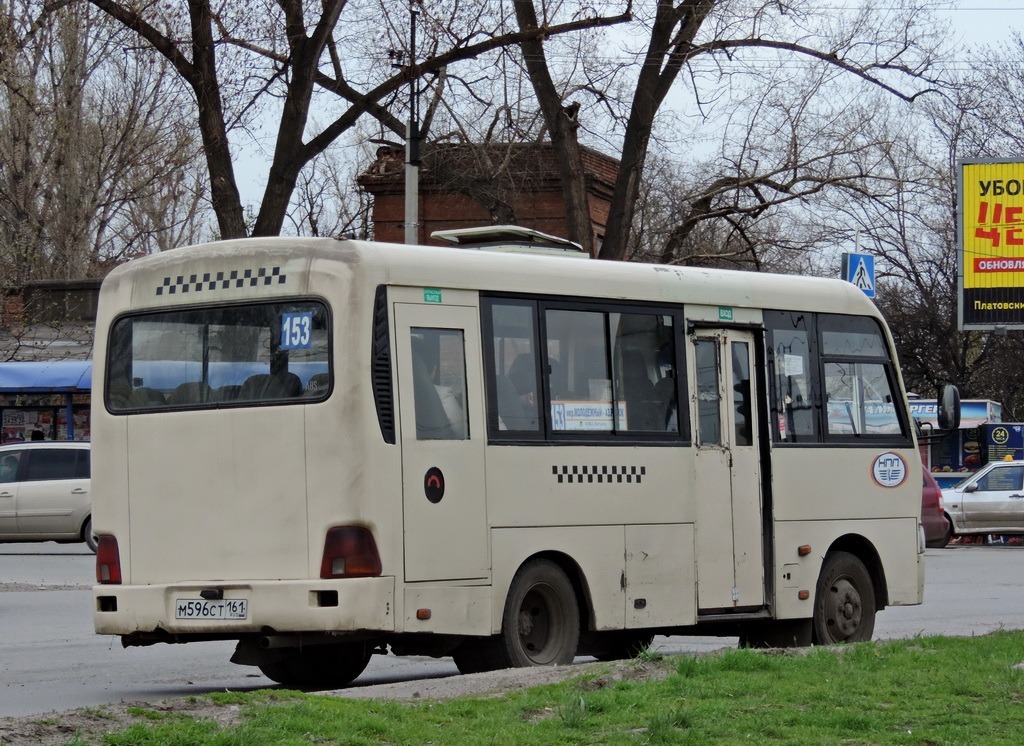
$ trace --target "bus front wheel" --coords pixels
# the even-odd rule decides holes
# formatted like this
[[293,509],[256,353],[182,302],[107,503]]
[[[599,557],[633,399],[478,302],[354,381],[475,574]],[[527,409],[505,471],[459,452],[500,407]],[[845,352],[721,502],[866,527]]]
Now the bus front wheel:
[[813,643],[821,645],[851,642],[868,641],[872,638],[876,612],[874,587],[869,572],[861,560],[848,552],[834,552],[827,556],[818,579],[813,617]]
[[290,650],[277,660],[260,664],[259,668],[263,674],[275,682],[287,686],[320,687],[330,687],[339,688],[350,683],[364,671],[372,654],[372,647],[361,643],[356,644],[311,646],[301,649]]

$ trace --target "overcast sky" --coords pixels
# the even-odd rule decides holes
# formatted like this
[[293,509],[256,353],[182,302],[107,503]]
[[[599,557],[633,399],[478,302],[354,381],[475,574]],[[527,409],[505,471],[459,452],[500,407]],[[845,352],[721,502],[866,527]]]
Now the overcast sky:
[[950,19],[956,32],[962,33],[964,43],[977,45],[1008,40],[1012,32],[1024,26],[1024,0],[963,0],[959,3],[949,3],[939,12]]

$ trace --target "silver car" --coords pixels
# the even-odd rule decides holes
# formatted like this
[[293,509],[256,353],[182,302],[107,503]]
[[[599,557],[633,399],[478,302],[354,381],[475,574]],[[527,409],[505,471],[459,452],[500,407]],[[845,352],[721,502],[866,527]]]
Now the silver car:
[[37,441],[0,446],[0,541],[32,541],[85,542],[95,553],[96,541],[92,531],[90,492],[90,444],[86,442],[67,442]]
[[952,535],[1024,534],[1024,461],[999,461],[990,463],[952,487],[942,490],[942,506],[951,523]]

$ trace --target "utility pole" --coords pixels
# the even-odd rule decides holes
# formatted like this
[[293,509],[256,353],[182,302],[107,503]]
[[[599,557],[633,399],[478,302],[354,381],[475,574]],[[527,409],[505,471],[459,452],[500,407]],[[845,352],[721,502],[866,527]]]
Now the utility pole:
[[410,0],[410,57],[408,70],[410,74],[409,114],[406,141],[405,188],[405,207],[404,240],[406,244],[417,244],[419,223],[418,212],[418,179],[420,160],[420,138],[418,109],[419,97],[416,69],[416,20],[419,12],[415,5],[416,0]]

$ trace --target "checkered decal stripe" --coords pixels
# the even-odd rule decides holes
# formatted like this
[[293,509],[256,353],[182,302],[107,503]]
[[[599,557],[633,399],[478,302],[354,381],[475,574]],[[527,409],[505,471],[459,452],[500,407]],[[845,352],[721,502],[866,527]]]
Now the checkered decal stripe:
[[559,484],[568,483],[612,483],[641,484],[643,478],[646,474],[646,466],[572,465],[552,465],[552,472]]
[[171,295],[193,292],[197,293],[236,288],[266,286],[273,284],[283,284],[287,279],[280,266],[270,267],[262,267],[255,269],[234,270],[211,273],[184,275],[163,277],[163,284],[156,288],[156,295]]

